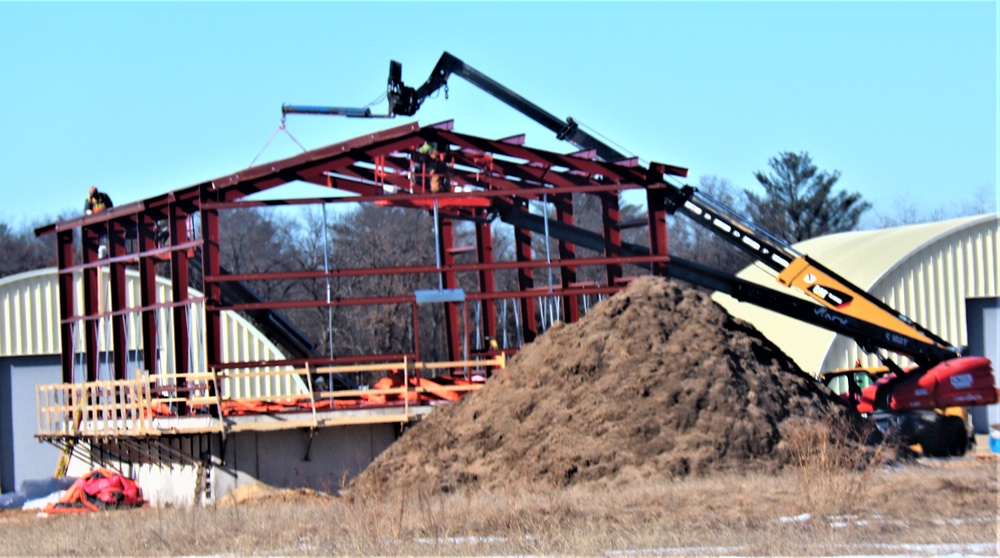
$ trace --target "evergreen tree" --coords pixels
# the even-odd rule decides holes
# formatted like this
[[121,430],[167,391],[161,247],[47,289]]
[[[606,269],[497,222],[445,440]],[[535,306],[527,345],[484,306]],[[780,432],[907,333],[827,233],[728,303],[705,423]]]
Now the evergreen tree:
[[840,176],[840,171],[827,172],[818,170],[806,152],[797,153],[785,152],[768,160],[772,173],[755,172],[755,176],[765,190],[762,196],[746,190],[747,210],[754,222],[766,230],[789,243],[793,243],[819,236],[856,229],[863,213],[871,207],[870,203],[863,201],[860,193],[833,192],[834,186]]

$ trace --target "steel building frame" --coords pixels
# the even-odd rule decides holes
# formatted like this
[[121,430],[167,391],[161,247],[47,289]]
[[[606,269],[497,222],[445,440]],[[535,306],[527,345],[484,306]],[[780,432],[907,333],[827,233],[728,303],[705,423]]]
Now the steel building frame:
[[[412,304],[417,328],[415,293],[392,293],[385,296],[304,301],[223,302],[222,289],[229,282],[402,274],[439,274],[444,289],[458,289],[458,273],[473,272],[478,279],[478,292],[464,293],[465,301],[519,300],[523,342],[531,342],[539,332],[537,296],[555,296],[566,321],[575,321],[581,316],[580,295],[610,295],[624,287],[623,265],[636,264],[663,275],[668,262],[664,174],[686,176],[686,169],[655,163],[643,168],[636,159],[613,162],[599,161],[593,149],[564,155],[524,146],[524,135],[494,141],[457,132],[450,121],[426,127],[412,123],[373,133],[92,215],[66,220],[36,229],[36,235],[57,235],[63,379],[72,383],[73,327],[84,327],[85,380],[98,380],[97,320],[130,312],[140,312],[142,347],[158,347],[155,309],[172,308],[175,332],[188,332],[185,306],[204,301],[206,316],[204,345],[209,369],[223,369],[250,366],[345,364],[418,358],[419,347],[405,354],[320,357],[309,355],[269,362],[221,362],[220,314],[223,310],[254,311],[291,308],[383,304]],[[228,275],[221,272],[219,212],[229,208],[321,203],[375,203],[434,212],[438,261],[427,265]],[[619,194],[630,189],[644,189],[647,203],[648,247],[622,243]],[[351,193],[346,197],[253,201],[245,197],[294,181],[301,181]],[[591,232],[574,225],[573,194],[598,196],[601,206],[601,232]],[[516,261],[494,261],[491,224],[498,217],[515,228]],[[447,352],[456,361],[464,348],[460,336],[460,303],[446,302]],[[126,379],[126,333],[120,320],[112,320],[113,378]],[[474,225],[474,263],[457,264],[455,254],[469,249],[455,245],[454,222],[467,221]],[[156,264],[168,260],[172,279],[172,301],[155,301]],[[140,305],[127,306],[124,288],[125,267],[137,264],[141,276]],[[532,235],[545,234],[558,241],[558,259],[533,258]],[[188,269],[193,254],[199,254],[205,297],[196,299],[189,296]],[[110,277],[110,312],[98,309],[98,268],[106,266]],[[501,269],[517,269],[518,290],[498,293],[494,276]],[[478,328],[496,339],[497,319],[495,304],[485,304]],[[535,287],[535,269],[559,268],[560,284]],[[603,281],[583,283],[576,280],[580,266],[603,266]],[[446,186],[439,192],[428,189],[432,155]],[[71,275],[83,272],[82,313],[77,313]],[[185,334],[174,334],[171,350],[187,355],[190,340]],[[82,232],[82,262],[74,262],[73,237],[76,228]],[[530,213],[528,202],[543,202],[555,219]],[[144,350],[145,370],[155,370],[155,350]],[[576,257],[579,246],[599,252],[598,257]],[[178,376],[190,372],[184,359],[175,359]],[[106,241],[108,257],[99,258],[99,246]],[[481,355],[512,351],[486,348]],[[429,156],[428,145],[437,147]]]

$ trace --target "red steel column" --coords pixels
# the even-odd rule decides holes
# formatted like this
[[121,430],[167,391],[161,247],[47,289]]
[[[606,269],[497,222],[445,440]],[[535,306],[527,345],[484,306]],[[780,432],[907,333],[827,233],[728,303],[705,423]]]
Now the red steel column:
[[[109,223],[108,235],[109,251],[112,261],[109,265],[110,285],[110,307],[113,312],[125,309],[126,304],[126,278],[124,261],[114,261],[114,259],[127,255],[125,241],[128,228],[122,222],[113,221]],[[127,344],[124,323],[125,316],[120,314],[110,316],[113,345],[113,361],[114,365],[113,378],[117,380],[127,379]]]
[[[440,217],[438,229],[440,236],[439,243],[442,265],[446,270],[442,272],[444,289],[459,289],[456,271],[452,270],[455,262],[454,247],[454,225],[451,218]],[[448,354],[450,360],[460,360],[462,352],[462,339],[459,333],[459,327],[458,302],[447,302],[445,306],[445,319],[447,336]]]
[[57,232],[57,264],[59,271],[59,292],[61,347],[61,359],[62,379],[63,383],[72,383],[74,379],[72,377],[74,353],[73,348],[73,325],[67,321],[74,317],[74,293],[73,272],[65,270],[73,265],[73,230],[65,230]]
[[[668,231],[666,223],[666,201],[665,190],[661,189],[651,190],[647,188],[648,227],[650,251],[650,255],[655,256],[668,255]],[[652,262],[653,275],[667,276],[667,262]]]
[[[563,225],[574,226],[574,218],[572,194],[559,194],[554,196],[554,203],[557,220]],[[579,300],[577,295],[562,295],[564,322],[573,323],[579,320]],[[564,292],[570,289],[571,285],[577,282],[577,271],[576,266],[564,265],[561,268],[561,284]],[[575,259],[575,245],[561,238],[558,243],[559,257],[562,262],[568,262]]]
[[[218,209],[205,209],[202,204],[200,212],[202,244],[202,273],[205,300],[204,305],[205,312],[204,335],[206,366],[209,371],[221,362],[221,310],[214,308],[221,304],[221,288],[218,283],[206,281],[205,277],[213,276],[218,277],[221,272],[219,221]],[[200,204],[219,200],[219,194],[203,186],[200,192]],[[209,395],[216,396],[218,387],[210,383]],[[214,407],[213,416],[221,416],[221,410]],[[186,241],[188,235],[182,237]]]
[[[605,247],[605,257],[621,257],[621,235],[619,225],[620,219],[619,202],[617,193],[602,193],[600,197],[601,201],[603,234]],[[618,264],[607,264],[606,269],[606,280],[608,286],[615,286],[618,278],[622,277],[622,266]]]
[[[524,343],[531,343],[537,335],[537,323],[535,314],[536,304],[534,297],[528,293],[534,286],[534,273],[532,268],[524,267],[518,269],[518,284],[520,293],[529,295],[522,296],[519,300],[522,317],[521,323],[522,329],[522,336]],[[532,258],[531,234],[529,230],[514,226],[514,234],[517,262],[530,262]],[[527,204],[524,200],[520,202],[523,210],[527,212]]]
[[[141,313],[143,367],[149,375],[157,373],[156,363],[158,358],[157,347],[156,310],[148,308],[156,303],[156,259],[152,256],[139,256],[140,287],[140,306],[145,308]],[[139,236],[140,252],[144,253],[155,249],[156,218],[151,214],[144,212],[139,215]]]
[[[221,301],[221,288],[217,283],[204,281],[205,301],[205,337],[206,365],[210,369],[221,362],[221,310],[209,308],[219,305]],[[204,209],[200,211],[201,220],[202,248],[202,263],[203,277],[212,276],[219,276],[221,267],[219,236],[219,217],[217,209]],[[218,201],[215,193],[203,187],[201,195],[201,202]]]
[[[90,267],[83,270],[83,312],[84,320],[78,323],[84,328],[84,348],[86,367],[86,381],[97,381],[98,377],[99,355],[98,347],[97,330],[98,321],[94,317],[99,311],[98,297],[99,299],[98,268]],[[84,264],[95,263],[98,259],[98,251],[101,233],[106,230],[101,224],[98,229],[92,226],[82,226],[82,251]]]
[[[183,304],[190,299],[189,292],[188,263],[186,250],[173,250],[170,255],[172,299],[176,304],[172,309],[174,365],[173,373],[181,375],[176,378],[176,383],[179,389],[185,387],[187,383],[187,377],[182,375],[190,372],[188,359],[190,347],[188,313],[191,304]],[[170,203],[168,207],[168,221],[171,239],[182,242],[187,242],[187,224],[188,211],[178,203]],[[182,401],[178,406],[178,414],[182,415],[186,413],[185,405]]]
[[[478,264],[490,264],[494,262],[491,226],[489,222],[484,220],[475,222],[475,233]],[[480,317],[482,329],[488,337],[496,339],[497,333],[497,325],[495,301],[486,299],[483,303],[483,310]],[[496,293],[495,276],[495,271],[491,269],[483,269],[478,272],[479,288],[481,293]],[[486,350],[490,349],[487,344]]]

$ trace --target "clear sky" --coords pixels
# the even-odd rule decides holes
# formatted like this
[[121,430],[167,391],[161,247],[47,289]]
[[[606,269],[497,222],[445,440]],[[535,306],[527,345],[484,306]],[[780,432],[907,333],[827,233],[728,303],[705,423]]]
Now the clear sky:
[[[882,212],[905,201],[927,212],[984,191],[995,199],[997,188],[997,6],[996,2],[478,3],[0,3],[0,218],[24,225],[81,209],[87,188],[94,183],[120,205],[226,175],[247,167],[279,126],[282,104],[361,106],[383,93],[390,59],[402,62],[404,82],[417,87],[446,50],[558,116],[570,116],[644,159],[690,167],[692,185],[703,175],[716,175],[744,188],[756,188],[753,173],[782,151],[808,151],[820,169],[841,171],[840,188],[860,192]],[[457,131],[495,138],[526,132],[529,146],[571,152],[547,130],[454,76],[448,96],[428,100],[415,119],[423,125],[454,118]],[[287,119],[288,132],[310,149],[407,122],[292,115]],[[282,133],[261,153],[258,163],[295,155],[301,149]]]

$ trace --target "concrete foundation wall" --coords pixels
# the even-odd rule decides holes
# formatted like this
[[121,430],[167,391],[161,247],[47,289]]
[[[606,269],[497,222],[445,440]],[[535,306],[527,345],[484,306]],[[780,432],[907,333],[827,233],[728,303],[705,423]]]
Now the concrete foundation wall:
[[324,428],[315,431],[311,441],[308,431],[300,430],[273,432],[250,432],[232,436],[227,443],[225,465],[213,467],[211,479],[217,496],[231,491],[236,487],[258,481],[277,487],[306,487],[323,491],[331,490],[341,486],[342,482],[357,475],[396,439],[397,426],[393,425],[375,424]]
[[[126,475],[137,480],[146,499],[154,506],[184,506],[210,504],[241,486],[259,482],[280,488],[305,487],[331,493],[362,471],[397,438],[398,426],[394,424],[372,424],[321,428],[314,432],[311,441],[308,430],[295,430],[260,432],[244,432],[229,435],[223,447],[219,435],[212,435],[209,449],[211,465],[204,467],[178,463],[155,465],[120,463],[121,469]],[[89,461],[74,459],[69,471],[70,476],[80,476],[94,467]]]

